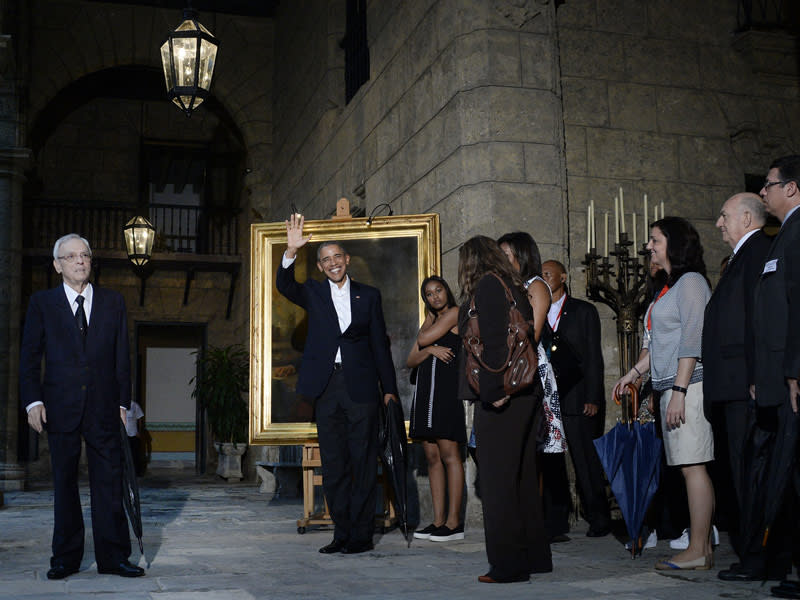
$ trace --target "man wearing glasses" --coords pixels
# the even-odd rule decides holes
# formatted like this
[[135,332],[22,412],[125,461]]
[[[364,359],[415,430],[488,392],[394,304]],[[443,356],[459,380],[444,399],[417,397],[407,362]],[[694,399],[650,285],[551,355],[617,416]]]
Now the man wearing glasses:
[[54,485],[54,527],[48,579],[62,579],[80,570],[84,546],[84,526],[78,488],[78,470],[81,453],[81,438],[85,442],[89,471],[93,541],[98,572],[128,577],[140,577],[145,571],[127,561],[131,551],[127,521],[123,511],[120,418],[124,423],[131,400],[130,365],[127,316],[123,298],[118,292],[92,286],[89,280],[91,269],[91,251],[88,242],[76,234],[69,234],[56,241],[53,251],[55,271],[62,276],[62,283],[53,289],[36,292],[31,296],[25,320],[20,358],[20,389],[22,405],[26,409],[30,426],[38,433],[47,429]]
[[303,235],[304,217],[293,214],[287,223],[287,248],[277,273],[276,287],[287,299],[308,311],[308,329],[296,389],[297,393],[315,399],[315,415],[321,455],[324,492],[335,527],[333,541],[319,550],[323,554],[343,553],[354,554],[371,550],[376,502],[377,430],[379,381],[385,402],[398,401],[396,378],[387,337],[380,293],[376,288],[354,281],[346,273],[351,259],[340,242],[322,242],[317,248],[317,268],[328,278],[322,282],[310,279],[301,284],[295,280],[295,260],[298,252],[312,237]]
[[[754,291],[752,316],[746,349],[752,353],[752,366],[749,374],[750,394],[754,401],[756,425],[746,447],[746,461],[751,464],[746,473],[745,488],[748,494],[743,501],[743,523],[739,553],[741,562],[718,574],[721,579],[739,581],[782,578],[791,568],[792,540],[796,521],[794,483],[798,421],[798,378],[800,374],[800,195],[800,155],[782,157],[771,164],[760,195],[766,210],[782,223],[763,261]],[[800,589],[795,582],[783,582],[773,593],[781,597],[800,598]]]

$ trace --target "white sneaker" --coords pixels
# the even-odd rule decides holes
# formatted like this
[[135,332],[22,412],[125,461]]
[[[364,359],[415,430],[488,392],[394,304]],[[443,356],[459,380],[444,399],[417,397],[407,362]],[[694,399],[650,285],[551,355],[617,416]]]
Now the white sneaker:
[[[658,540],[657,536],[657,532],[655,531],[651,531],[642,549],[648,549],[656,547]],[[632,542],[628,541],[625,545],[625,550],[631,550],[632,546]]]
[[[690,539],[690,528],[685,528],[680,537],[670,541],[670,548],[677,550],[684,550],[688,548]],[[712,525],[712,546],[719,546],[719,533],[717,527]]]

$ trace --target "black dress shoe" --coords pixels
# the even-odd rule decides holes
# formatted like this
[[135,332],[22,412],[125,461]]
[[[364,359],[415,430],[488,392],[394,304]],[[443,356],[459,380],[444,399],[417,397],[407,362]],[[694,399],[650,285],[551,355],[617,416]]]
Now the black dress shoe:
[[67,567],[63,565],[56,565],[48,570],[47,574],[47,578],[51,580],[58,580],[66,578],[70,575],[78,572],[79,568],[73,568]]
[[599,537],[603,537],[607,535],[612,531],[610,526],[597,527],[599,528],[590,527],[586,534],[587,537],[593,537],[591,538]]
[[773,596],[781,598],[800,599],[800,585],[795,581],[782,581],[780,585],[770,589]]
[[374,545],[372,541],[366,541],[362,542],[348,543],[342,551],[342,553],[347,554],[356,554],[366,552],[374,549]]
[[764,578],[763,573],[758,573],[744,569],[739,563],[733,563],[729,569],[720,571],[718,574],[718,578],[725,581],[743,582],[756,581],[762,581]]
[[550,544],[561,543],[570,542],[571,538],[565,534],[558,534],[551,536],[549,540]]
[[110,568],[98,568],[98,572],[101,574],[111,574],[130,578],[143,576],[145,572],[143,568],[133,565],[128,560],[124,560],[115,566]]
[[319,552],[325,554],[329,554],[341,552],[343,551],[346,545],[345,541],[334,538],[331,543],[319,549]]

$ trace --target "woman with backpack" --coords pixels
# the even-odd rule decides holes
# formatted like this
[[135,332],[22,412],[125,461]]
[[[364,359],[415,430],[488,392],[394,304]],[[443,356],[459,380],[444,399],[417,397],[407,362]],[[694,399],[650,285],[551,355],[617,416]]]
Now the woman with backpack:
[[516,393],[508,394],[504,385],[504,373],[492,371],[502,366],[508,355],[509,300],[505,291],[510,291],[517,308],[527,320],[532,320],[532,312],[519,276],[494,240],[485,236],[475,236],[460,247],[458,273],[463,302],[459,312],[459,333],[463,339],[468,333],[470,319],[477,319],[482,347],[481,361],[493,370],[479,367],[477,377],[479,390],[474,415],[478,452],[487,558],[490,565],[489,571],[477,579],[485,583],[503,583],[528,581],[530,573],[552,572],[551,553],[543,519],[536,462],[537,433],[542,419],[542,387],[539,377],[533,377],[532,385]]

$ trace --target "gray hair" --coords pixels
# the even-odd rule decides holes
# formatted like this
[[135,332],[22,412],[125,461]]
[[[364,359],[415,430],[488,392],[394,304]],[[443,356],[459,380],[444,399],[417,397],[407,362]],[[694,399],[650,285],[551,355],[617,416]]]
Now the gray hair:
[[85,244],[87,248],[89,253],[91,254],[91,248],[89,242],[78,234],[74,233],[70,233],[59,238],[55,243],[53,249],[53,258],[57,260],[59,256],[60,247],[66,242],[73,239],[77,239],[81,241]]
[[737,195],[739,202],[739,208],[742,212],[746,211],[750,213],[752,216],[756,225],[760,227],[766,223],[767,215],[765,207],[760,197],[753,193],[742,193]]
[[338,246],[341,250],[343,254],[348,255],[348,253],[344,246],[341,242],[333,240],[328,240],[330,241],[325,241],[319,244],[317,248],[317,261],[319,262],[321,257],[321,253],[324,248],[328,246]]

